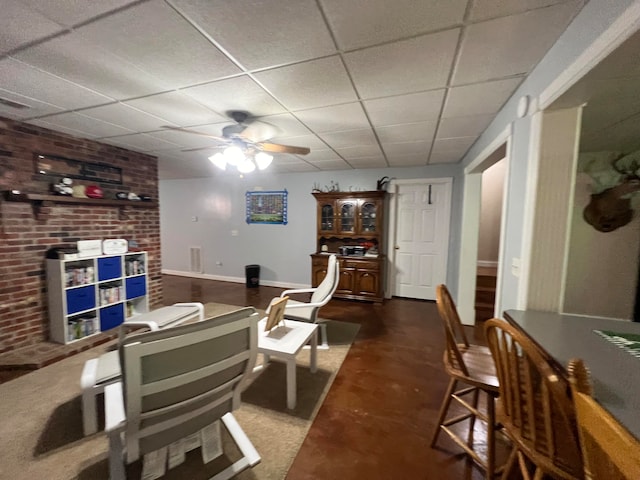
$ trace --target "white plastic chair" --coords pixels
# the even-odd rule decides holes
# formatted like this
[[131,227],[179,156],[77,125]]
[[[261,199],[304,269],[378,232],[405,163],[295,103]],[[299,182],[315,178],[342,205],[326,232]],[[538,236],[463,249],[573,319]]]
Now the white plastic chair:
[[[240,407],[240,394],[253,369],[257,357],[258,315],[254,307],[248,307],[199,322],[162,330],[130,335],[118,346],[123,380],[105,387],[105,430],[109,438],[110,479],[126,479],[125,466],[150,453],[157,459],[161,451],[166,452],[162,462],[167,462],[166,447],[179,445],[186,450],[187,439],[207,437],[202,431],[207,431],[220,419],[242,453],[243,457],[214,476],[212,480],[225,480],[258,463],[262,459],[251,442],[233,416],[232,411]],[[162,472],[167,464],[162,463]]]
[[[321,344],[318,348],[325,349],[329,348],[327,339],[326,324],[318,317],[318,313],[321,307],[327,304],[336,290],[339,282],[339,266],[336,255],[333,254],[328,257],[327,271],[326,276],[316,288],[286,290],[280,294],[280,298],[297,294],[308,293],[312,293],[311,297],[309,302],[302,302],[290,299],[287,303],[285,308],[284,317],[288,319],[313,323],[317,323],[320,327],[321,339]],[[270,305],[266,312],[269,313]]]
[[[83,429],[85,436],[95,434],[98,430],[96,397],[103,392],[106,386],[118,381],[120,377],[120,366],[118,356],[118,351],[107,351],[98,358],[91,359],[85,362],[80,381],[82,393],[82,407]],[[119,342],[123,341],[125,334],[132,329],[145,328],[152,331],[171,327],[189,321],[200,321],[204,319],[204,307],[202,303],[195,302],[191,303],[178,303],[127,319],[119,328]]]

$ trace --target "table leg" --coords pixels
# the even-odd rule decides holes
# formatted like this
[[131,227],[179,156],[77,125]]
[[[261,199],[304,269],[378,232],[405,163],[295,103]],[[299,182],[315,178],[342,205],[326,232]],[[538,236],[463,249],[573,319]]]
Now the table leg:
[[317,356],[318,334],[318,328],[316,328],[311,338],[310,361],[310,371],[315,374],[317,370]]
[[293,358],[287,359],[286,363],[287,377],[287,409],[294,409],[296,406],[296,361],[294,356]]

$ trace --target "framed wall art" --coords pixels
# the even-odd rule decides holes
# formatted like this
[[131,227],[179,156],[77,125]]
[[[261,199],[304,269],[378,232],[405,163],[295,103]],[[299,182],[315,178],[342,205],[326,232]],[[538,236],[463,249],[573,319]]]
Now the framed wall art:
[[246,222],[249,224],[278,224],[287,225],[287,190],[280,191],[246,191]]

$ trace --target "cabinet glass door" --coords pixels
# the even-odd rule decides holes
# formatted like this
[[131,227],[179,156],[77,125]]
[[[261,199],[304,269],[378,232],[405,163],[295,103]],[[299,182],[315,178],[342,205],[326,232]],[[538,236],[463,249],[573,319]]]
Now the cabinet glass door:
[[356,209],[356,201],[344,201],[339,203],[340,213],[340,224],[339,229],[341,233],[355,233]]
[[361,206],[360,213],[360,232],[362,233],[371,234],[376,233],[377,227],[377,206],[375,202],[365,201]]
[[335,216],[334,207],[333,203],[325,203],[320,205],[320,232],[335,232]]

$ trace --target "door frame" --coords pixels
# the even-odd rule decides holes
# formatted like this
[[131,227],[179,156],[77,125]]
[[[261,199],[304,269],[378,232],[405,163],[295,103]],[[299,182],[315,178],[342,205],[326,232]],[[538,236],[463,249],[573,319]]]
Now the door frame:
[[[486,148],[482,150],[464,170],[464,186],[461,231],[461,238],[457,296],[456,304],[461,321],[466,325],[473,325],[475,321],[475,299],[478,253],[478,244],[480,229],[480,220],[482,173],[491,166],[501,160],[506,162],[504,180],[501,217],[496,290],[494,316],[498,316],[502,309],[502,294],[503,272],[505,265],[506,221],[508,214],[508,190],[510,174],[510,148],[512,133],[512,127],[510,123]],[[496,155],[504,146],[504,156]]]
[[[385,276],[384,297],[388,299],[395,295],[396,259],[396,254],[395,243],[397,228],[397,208],[398,190],[401,185],[418,185],[443,184],[447,186],[449,190],[449,219],[445,230],[446,238],[450,238],[450,229],[452,208],[453,192],[452,188],[453,184],[453,177],[437,177],[435,178],[401,179],[392,179],[389,184],[389,194],[388,205],[389,217],[386,242],[387,248],[387,273]],[[448,267],[449,249],[447,248],[445,252],[444,264],[445,278],[448,277]]]

